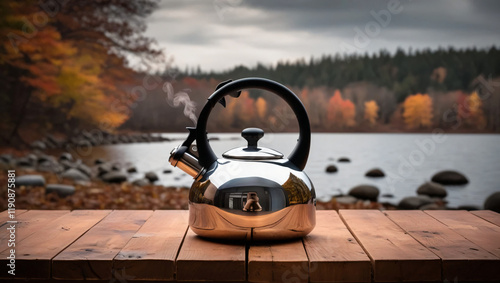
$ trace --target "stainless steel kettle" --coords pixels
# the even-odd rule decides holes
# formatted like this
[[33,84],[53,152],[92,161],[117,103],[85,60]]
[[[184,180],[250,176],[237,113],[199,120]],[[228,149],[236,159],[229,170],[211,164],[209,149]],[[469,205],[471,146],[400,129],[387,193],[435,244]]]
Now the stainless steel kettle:
[[[285,86],[271,80],[260,78],[246,78],[229,82],[217,89],[209,98],[201,113],[195,128],[188,128],[190,132],[188,138],[179,146],[171,151],[169,161],[174,167],[178,167],[195,178],[189,193],[189,226],[197,234],[204,237],[227,239],[249,239],[258,240],[299,238],[311,232],[315,225],[316,198],[313,184],[304,171],[310,148],[311,134],[309,121],[305,108],[297,96]],[[286,101],[296,115],[300,129],[299,139],[292,153],[286,158],[275,150],[258,146],[258,140],[263,137],[264,131],[257,128],[247,128],[242,131],[242,135],[248,142],[247,146],[229,150],[223,154],[221,158],[217,158],[209,144],[206,131],[207,121],[212,110],[219,101],[223,102],[225,96],[234,94],[249,88],[266,90],[279,96]],[[196,145],[192,144],[196,139]]]

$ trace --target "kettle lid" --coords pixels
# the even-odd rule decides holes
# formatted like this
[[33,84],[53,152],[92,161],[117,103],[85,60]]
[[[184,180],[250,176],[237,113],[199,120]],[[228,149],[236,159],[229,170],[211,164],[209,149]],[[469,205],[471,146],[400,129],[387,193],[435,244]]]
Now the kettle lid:
[[258,140],[264,136],[264,130],[257,128],[246,128],[241,132],[242,137],[246,139],[248,143],[247,147],[241,147],[232,149],[224,153],[222,157],[230,159],[253,160],[264,160],[281,159],[283,158],[283,154],[275,150],[263,147],[258,147],[257,144]]

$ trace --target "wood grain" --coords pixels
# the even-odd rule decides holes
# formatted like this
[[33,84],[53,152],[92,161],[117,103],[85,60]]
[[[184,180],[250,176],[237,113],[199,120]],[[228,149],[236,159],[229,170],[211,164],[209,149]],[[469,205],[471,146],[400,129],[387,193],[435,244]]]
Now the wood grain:
[[283,242],[276,241],[268,243],[253,243],[250,247],[248,253],[248,281],[253,282],[308,282],[309,274],[309,268],[307,255],[304,248],[302,239]]
[[466,211],[430,211],[425,211],[425,212],[439,221],[443,223],[456,232],[486,250],[498,257],[500,257],[500,227],[476,216]]
[[[54,210],[52,211],[34,210],[29,211],[29,212],[17,215],[16,218],[17,223],[15,223],[15,239],[18,244],[24,239],[29,236],[37,232],[43,228],[49,223],[62,216],[70,213],[70,210]],[[6,228],[12,224],[9,223],[5,223],[2,225],[0,225],[0,248],[2,252],[8,249],[7,246],[7,242],[9,239],[10,231]]]
[[[3,210],[5,211],[0,212],[0,224],[2,224],[9,220],[17,220],[15,219],[10,219],[9,217],[8,210]],[[16,217],[28,211],[29,210],[16,209],[14,213],[15,217]]]
[[173,280],[175,273],[175,260],[187,230],[188,226],[188,211],[163,210],[161,211],[155,211],[152,215],[146,222],[118,254],[114,260],[114,268],[115,272],[126,274],[136,280]]
[[[23,278],[50,278],[51,274],[51,268],[50,270],[51,261],[58,253],[77,239],[89,229],[109,213],[109,211],[93,210],[95,211],[85,210],[80,210],[65,214],[46,224],[40,229],[26,238],[16,245],[16,276]],[[60,211],[44,211],[44,213],[60,214]],[[6,254],[1,252],[1,259],[5,258]],[[3,266],[4,262],[0,260]]]
[[377,210],[340,210],[340,215],[344,222],[360,244],[371,258],[374,270],[373,275],[375,281],[388,282],[411,281],[437,281],[441,279],[441,266],[439,258],[405,232],[381,212]]
[[500,226],[500,213],[495,212],[490,210],[480,210],[476,211],[471,211],[469,212],[481,218],[494,224],[498,226]]
[[190,228],[187,233],[176,261],[177,273],[177,280],[182,281],[245,281],[246,277],[245,264],[245,243],[240,243],[220,242],[207,240],[197,236]]
[[422,211],[387,211],[386,214],[399,226],[410,234],[414,238],[442,259],[442,280],[452,281],[457,277],[460,281],[485,280],[500,280],[500,273],[496,270],[500,265],[500,259],[465,238],[434,218]]
[[314,230],[304,238],[304,244],[309,260],[309,270],[310,282],[371,282],[371,263],[369,258],[340,218],[336,211],[317,211],[316,216],[316,226]]
[[[151,215],[153,211],[137,210],[115,210],[108,215],[101,221],[71,245],[53,259],[52,264],[53,278],[60,279],[67,279],[94,280],[99,279],[104,280],[108,280],[112,279],[112,275],[113,260],[120,251]],[[115,277],[125,280],[134,279],[123,273],[118,273]]]

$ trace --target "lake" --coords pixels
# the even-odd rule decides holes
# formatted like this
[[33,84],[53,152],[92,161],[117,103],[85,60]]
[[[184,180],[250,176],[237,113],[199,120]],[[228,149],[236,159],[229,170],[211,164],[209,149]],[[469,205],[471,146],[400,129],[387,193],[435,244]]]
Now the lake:
[[[427,181],[437,172],[443,170],[456,170],[466,175],[470,182],[462,186],[447,186],[449,207],[455,207],[462,205],[474,205],[482,207],[485,199],[492,193],[500,190],[500,135],[480,134],[467,135],[457,134],[438,135],[426,134],[314,133],[308,162],[305,170],[311,179],[316,189],[318,200],[329,200],[331,196],[349,192],[350,188],[360,184],[372,184],[378,187],[382,194],[393,194],[392,198],[379,197],[379,200],[397,204],[402,197],[415,195],[418,186]],[[85,158],[88,162],[98,157],[108,160],[135,164],[140,173],[131,175],[131,179],[138,178],[148,171],[156,171],[160,178],[159,183],[168,186],[191,186],[192,178],[177,168],[173,168],[168,162],[170,150],[180,144],[187,133],[164,133],[165,137],[182,140],[157,143],[143,143],[100,146],[93,148],[91,154]],[[280,133],[278,134],[266,134],[258,144],[281,151],[286,157],[295,144],[299,134]],[[246,145],[246,141],[238,133],[208,134],[219,139],[211,141],[211,145],[218,156],[232,148]],[[363,176],[367,171],[376,167],[381,168],[387,175],[382,178],[370,178]],[[326,173],[325,168],[331,164],[336,165],[339,170],[335,173]],[[350,163],[337,163],[338,157],[349,157]],[[172,169],[172,174],[162,174],[163,169]]]

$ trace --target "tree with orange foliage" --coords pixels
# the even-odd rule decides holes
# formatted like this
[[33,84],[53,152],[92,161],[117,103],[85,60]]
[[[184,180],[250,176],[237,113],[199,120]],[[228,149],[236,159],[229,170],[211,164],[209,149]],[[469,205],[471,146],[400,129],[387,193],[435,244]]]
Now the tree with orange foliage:
[[258,117],[262,120],[264,120],[266,116],[267,112],[267,104],[266,100],[262,97],[259,97],[255,103],[257,111]]
[[150,0],[131,1],[121,0],[107,0],[70,5],[65,2],[54,2],[49,9],[39,10],[39,2],[32,0],[24,1],[0,1],[0,64],[2,71],[0,78],[1,89],[0,118],[4,121],[0,129],[2,133],[8,133],[2,139],[7,143],[17,144],[22,141],[18,132],[27,115],[31,118],[30,122],[42,127],[55,128],[69,133],[80,127],[86,127],[106,125],[106,130],[115,128],[123,123],[129,114],[129,107],[134,101],[126,91],[125,85],[134,83],[135,72],[127,66],[126,57],[130,54],[139,54],[147,60],[160,55],[159,51],[150,48],[151,40],[142,35],[145,29],[144,18],[153,11],[157,3]]
[[378,120],[378,113],[379,109],[378,104],[373,100],[369,100],[371,101],[366,101],[364,104],[364,118],[368,123],[370,126],[374,126],[376,123],[377,118]]
[[473,127],[477,129],[484,129],[486,125],[486,120],[482,107],[483,109],[482,101],[477,92],[475,91],[468,95],[462,93],[458,99],[458,114],[461,120],[465,122],[466,125]]
[[341,126],[345,126],[350,127],[355,125],[355,114],[356,114],[354,105],[351,101],[347,99],[345,100],[343,99],[339,90],[335,90],[334,95],[330,99],[328,103],[327,119],[331,125],[336,126],[336,125]]
[[407,127],[411,129],[423,127],[428,127],[432,125],[433,111],[432,102],[432,98],[427,94],[415,94],[407,97],[403,103],[404,112],[403,113],[403,118],[405,123]]

